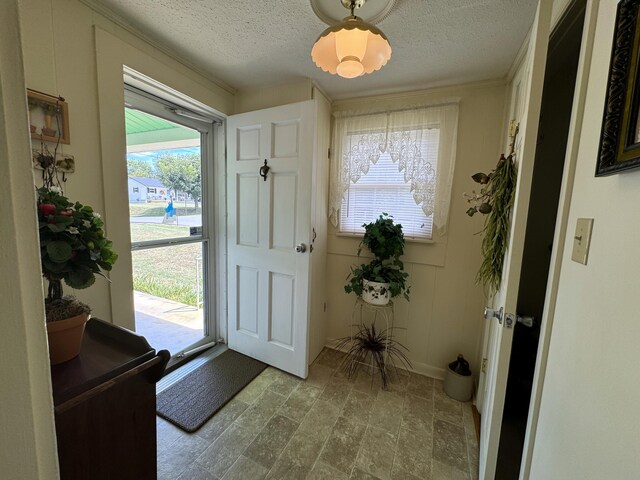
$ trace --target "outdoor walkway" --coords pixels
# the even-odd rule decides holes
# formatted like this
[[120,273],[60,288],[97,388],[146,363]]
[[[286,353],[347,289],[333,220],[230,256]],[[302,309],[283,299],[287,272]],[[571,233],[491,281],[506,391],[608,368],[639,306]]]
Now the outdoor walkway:
[[203,311],[191,306],[158,297],[141,292],[134,291],[136,333],[145,337],[149,344],[156,350],[167,349],[172,355],[188,347],[203,337]]

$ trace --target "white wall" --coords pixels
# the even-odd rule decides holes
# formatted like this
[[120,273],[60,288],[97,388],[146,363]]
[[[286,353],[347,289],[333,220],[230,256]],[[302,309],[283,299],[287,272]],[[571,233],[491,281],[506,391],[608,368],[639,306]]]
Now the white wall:
[[[468,208],[462,192],[470,192],[476,185],[469,177],[480,170],[486,172],[494,168],[499,156],[504,111],[505,89],[503,81],[482,83],[399,94],[359,98],[334,102],[333,110],[373,110],[401,108],[413,105],[435,103],[454,98],[460,98],[457,155],[447,236],[432,244],[407,242],[404,260],[412,287],[410,302],[396,300],[396,326],[405,329],[396,331],[397,339],[410,350],[409,357],[417,371],[441,377],[447,365],[461,352],[471,361],[472,370],[477,374],[479,366],[479,339],[482,330],[483,290],[473,282],[480,263],[480,235],[474,235],[482,229],[483,219],[480,215],[470,218],[464,213]],[[330,227],[329,232],[329,253],[327,265],[328,326],[327,331],[328,341],[348,335],[355,295],[346,295],[343,289],[351,265],[362,262],[356,256],[359,239],[336,236],[336,228]]]
[[74,291],[65,286],[65,292],[73,293],[92,307],[94,316],[132,328],[133,321],[129,231],[127,210],[127,179],[125,153],[122,68],[125,64],[223,113],[232,113],[234,106],[234,91],[193,71],[175,59],[131,34],[77,0],[20,0],[20,7],[26,82],[29,88],[65,97],[69,105],[71,144],[63,146],[63,152],[76,156],[76,171],[64,186],[65,192],[71,199],[90,205],[104,216],[107,233],[120,257],[111,274],[112,283],[98,280],[90,289]]
[[[637,372],[640,337],[638,282],[640,256],[637,247],[640,231],[637,206],[640,202],[640,171],[627,172],[603,178],[594,178],[617,2],[600,1],[579,147],[554,318],[531,469],[531,478],[631,479],[640,478],[640,418],[637,413],[640,397],[640,383]],[[571,261],[571,249],[576,220],[581,217],[595,218],[588,264],[585,266]]]
[[30,156],[25,88],[20,40],[17,1],[0,1],[0,17],[4,25],[0,32],[0,159],[0,203],[2,210],[0,233],[0,293],[2,333],[0,337],[0,405],[0,479],[41,479],[46,480],[58,478],[50,374],[44,316],[44,298],[40,276],[40,264],[34,191],[32,187],[34,180],[29,163],[24,161]]

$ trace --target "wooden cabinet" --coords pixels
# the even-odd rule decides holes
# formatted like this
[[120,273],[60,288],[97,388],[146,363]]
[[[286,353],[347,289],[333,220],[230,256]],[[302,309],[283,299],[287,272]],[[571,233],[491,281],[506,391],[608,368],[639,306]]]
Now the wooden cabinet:
[[144,338],[124,329],[97,319],[92,319],[87,323],[80,355],[71,361],[51,367],[56,429],[61,479],[121,480],[134,479],[139,480],[156,478],[156,412],[155,383],[161,377],[170,355],[165,349],[157,353]]

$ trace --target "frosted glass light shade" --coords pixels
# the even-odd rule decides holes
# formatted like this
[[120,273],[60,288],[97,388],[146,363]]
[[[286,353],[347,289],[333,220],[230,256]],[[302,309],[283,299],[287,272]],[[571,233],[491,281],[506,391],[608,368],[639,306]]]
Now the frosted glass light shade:
[[362,61],[367,48],[367,43],[369,32],[361,30],[357,29],[342,29],[336,32],[335,31],[336,53],[338,58],[341,62],[346,57],[354,57],[358,59],[358,61]]
[[316,41],[312,49],[311,55],[315,64],[324,71],[342,76],[346,78],[352,78],[378,70],[389,61],[392,51],[389,43],[383,32],[374,26],[367,23],[355,16],[348,16],[340,24],[327,28]]

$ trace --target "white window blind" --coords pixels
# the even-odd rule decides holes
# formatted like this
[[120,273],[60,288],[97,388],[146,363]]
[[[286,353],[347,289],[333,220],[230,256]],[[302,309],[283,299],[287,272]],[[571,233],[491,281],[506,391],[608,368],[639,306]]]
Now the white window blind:
[[455,161],[457,133],[458,103],[449,103],[435,106],[371,114],[336,112],[333,132],[330,183],[330,221],[340,232],[358,234],[364,231],[362,224],[372,222],[383,212],[392,215],[397,223],[402,223],[406,237],[430,239],[435,229],[443,236],[446,229]]
[[[363,224],[374,221],[383,212],[393,216],[395,222],[402,225],[405,238],[432,239],[433,215],[426,215],[422,207],[417,204],[413,194],[408,171],[400,171],[399,162],[393,162],[389,152],[380,153],[378,161],[367,166],[367,172],[361,176],[356,183],[351,183],[343,198],[340,210],[339,232],[357,234],[364,233]],[[432,178],[430,184],[435,185],[438,159],[439,128],[423,129],[415,135],[420,140],[412,146],[419,149],[419,154],[429,168],[425,168],[425,174]],[[349,152],[349,146],[359,141],[358,134],[344,136],[344,150]]]

